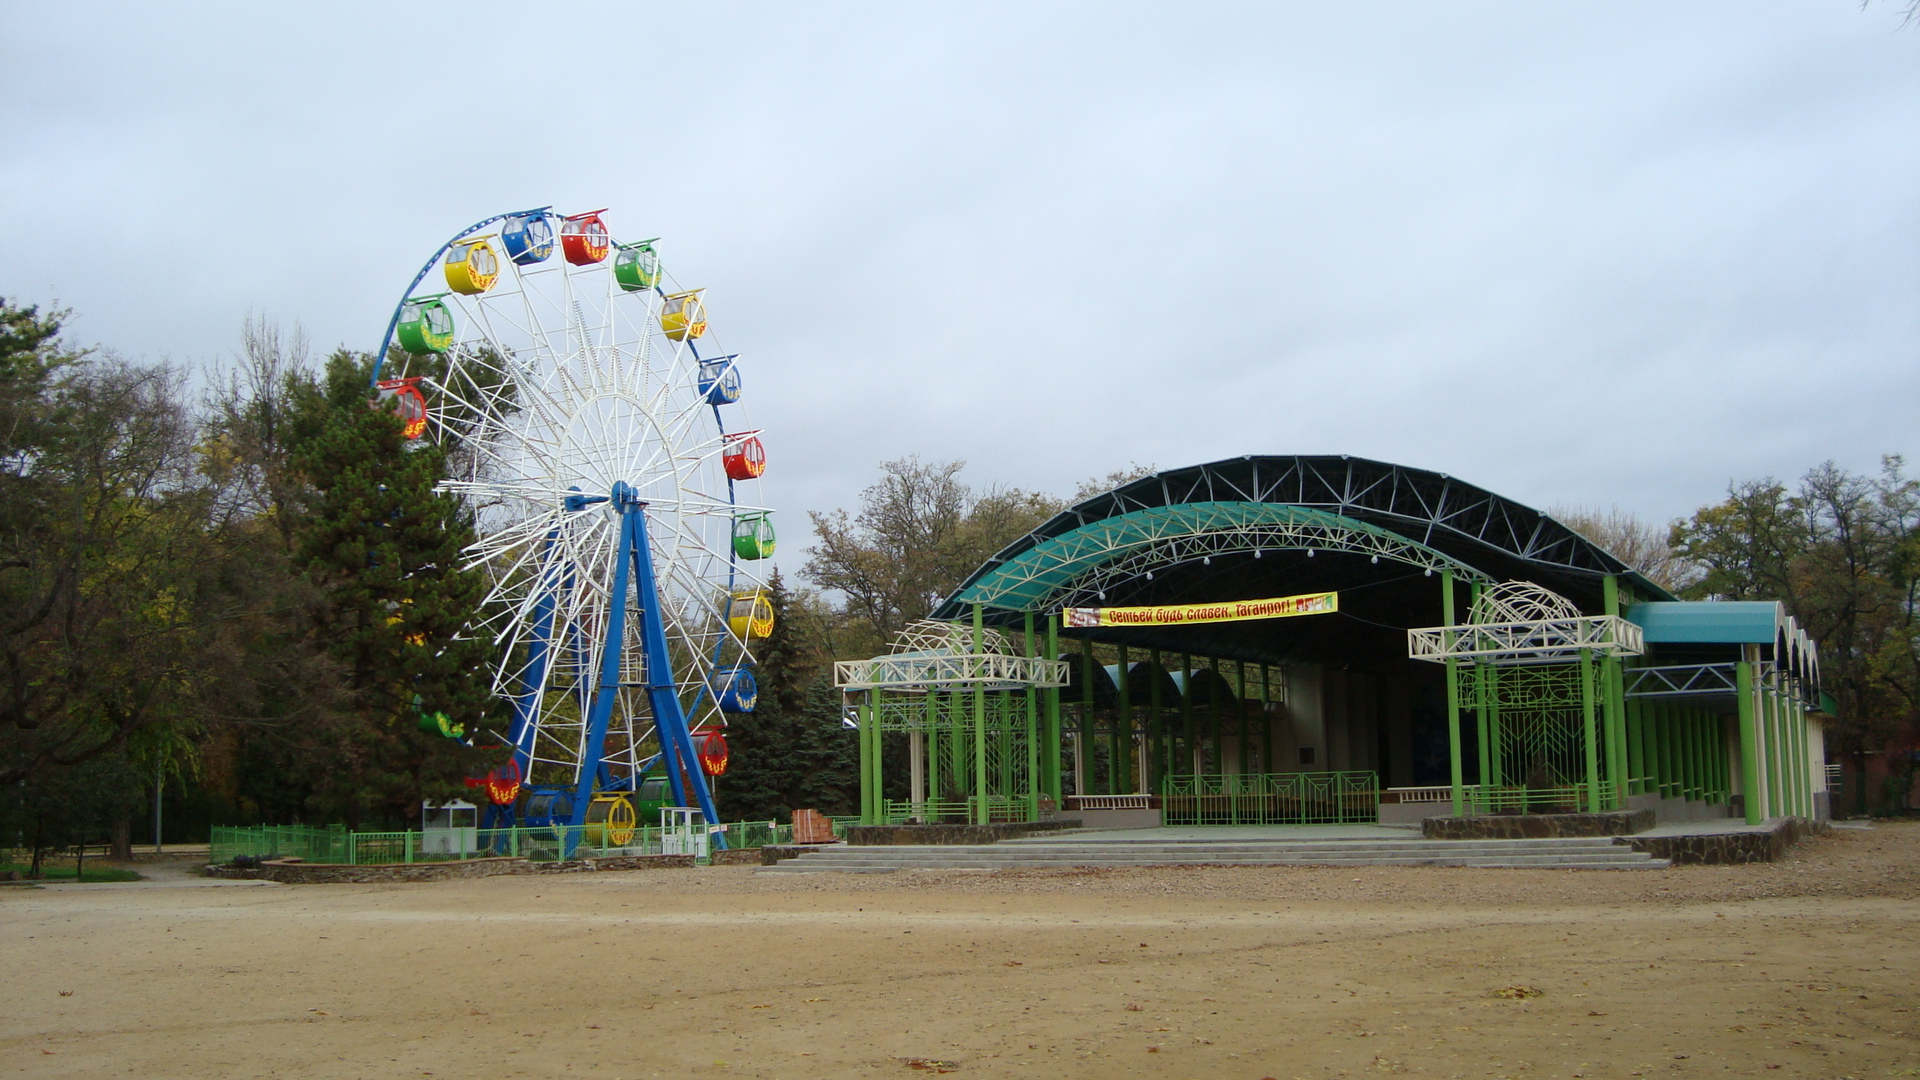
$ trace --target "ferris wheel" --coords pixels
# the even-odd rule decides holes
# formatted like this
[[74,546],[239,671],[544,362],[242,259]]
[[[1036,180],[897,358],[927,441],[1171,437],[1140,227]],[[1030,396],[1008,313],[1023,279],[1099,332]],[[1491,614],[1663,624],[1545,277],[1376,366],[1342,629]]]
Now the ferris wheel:
[[681,287],[662,267],[655,240],[621,243],[610,234],[602,210],[564,215],[543,208],[490,217],[458,233],[428,261],[398,304],[381,347],[374,388],[406,421],[408,438],[436,441],[448,452],[449,478],[442,485],[472,508],[478,537],[466,554],[491,577],[482,622],[466,631],[494,646],[493,690],[509,707],[510,782],[486,784],[498,822],[595,828],[602,843],[617,846],[633,833],[634,800],[650,777],[664,779],[674,806],[699,807],[710,824],[718,821],[707,778],[725,769],[725,718],[754,708],[753,644],[772,632],[773,611],[758,568],[774,552],[774,529],[757,495],[766,449],[743,415],[739,357],[714,346],[701,289]]

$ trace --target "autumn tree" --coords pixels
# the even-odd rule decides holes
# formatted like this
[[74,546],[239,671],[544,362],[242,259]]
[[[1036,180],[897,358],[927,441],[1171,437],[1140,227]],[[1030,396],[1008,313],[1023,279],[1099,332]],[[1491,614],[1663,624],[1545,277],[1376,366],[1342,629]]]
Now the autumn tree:
[[844,644],[870,653],[908,623],[928,616],[980,563],[1060,510],[1063,504],[1052,496],[995,485],[977,491],[959,479],[963,461],[929,462],[909,457],[881,463],[881,479],[863,491],[857,516],[842,510],[810,514],[819,542],[810,550],[804,573],[816,585],[843,598],[843,613],[865,630]]

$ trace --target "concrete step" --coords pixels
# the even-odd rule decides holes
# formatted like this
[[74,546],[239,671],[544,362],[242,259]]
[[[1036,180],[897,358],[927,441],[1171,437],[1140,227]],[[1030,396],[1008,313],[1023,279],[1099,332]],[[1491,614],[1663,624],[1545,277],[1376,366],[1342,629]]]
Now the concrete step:
[[1659,869],[1669,864],[1604,837],[1477,841],[1371,840],[1182,842],[1013,842],[991,845],[838,847],[802,855],[762,870],[783,873],[834,872],[891,872],[902,869],[966,869],[971,870],[1186,865],[1297,866],[1430,865],[1570,869]]

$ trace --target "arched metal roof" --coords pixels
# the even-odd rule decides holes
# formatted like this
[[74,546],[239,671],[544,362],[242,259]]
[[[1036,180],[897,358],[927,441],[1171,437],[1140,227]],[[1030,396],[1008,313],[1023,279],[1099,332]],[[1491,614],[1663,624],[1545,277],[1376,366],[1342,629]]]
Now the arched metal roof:
[[[1052,611],[1062,606],[1256,598],[1288,584],[1323,578],[1352,590],[1380,587],[1379,596],[1439,592],[1406,580],[1447,568],[1466,581],[1532,580],[1568,597],[1587,611],[1599,610],[1604,576],[1614,574],[1640,599],[1670,600],[1670,594],[1603,549],[1543,513],[1444,474],[1348,456],[1248,456],[1160,472],[1090,498],[1057,515],[983,564],[940,606],[935,618],[962,619],[976,602],[987,605],[989,622],[1012,623],[1018,611]],[[1301,560],[1321,553],[1329,556],[1316,564]]]

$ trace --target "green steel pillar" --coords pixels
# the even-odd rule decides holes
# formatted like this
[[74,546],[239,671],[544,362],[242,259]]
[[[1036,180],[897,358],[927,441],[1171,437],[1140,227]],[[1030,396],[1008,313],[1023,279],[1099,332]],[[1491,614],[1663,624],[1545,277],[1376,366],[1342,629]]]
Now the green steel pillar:
[[1486,808],[1484,800],[1491,798],[1491,789],[1494,785],[1492,763],[1492,739],[1487,711],[1484,707],[1484,680],[1486,664],[1474,661],[1467,669],[1467,683],[1472,689],[1469,696],[1470,707],[1475,717],[1477,748],[1478,772],[1477,780],[1482,796],[1482,809]]
[[1643,720],[1643,709],[1641,700],[1628,698],[1625,704],[1625,712],[1628,753],[1628,780],[1629,794],[1641,794],[1645,791],[1644,779],[1647,775],[1645,767],[1645,748],[1642,730]]
[[1213,770],[1220,774],[1225,774],[1225,765],[1222,744],[1222,726],[1218,696],[1221,686],[1226,680],[1220,676],[1217,659],[1208,657],[1209,685],[1208,721],[1213,757]]
[[1196,721],[1192,702],[1193,678],[1193,666],[1191,653],[1182,653],[1183,689],[1182,695],[1183,759],[1182,767],[1175,771],[1182,774],[1196,774],[1202,771],[1195,750],[1197,739]]
[[1261,710],[1260,767],[1258,771],[1263,774],[1272,774],[1275,770],[1273,756],[1273,726],[1274,716],[1272,708],[1270,665],[1263,661],[1259,666],[1261,693]]
[[[1451,803],[1453,816],[1462,816],[1464,812],[1464,784],[1460,724],[1460,710],[1457,660],[1449,656],[1445,661],[1447,705],[1447,724],[1450,761]],[[1446,626],[1456,625],[1453,575],[1450,570],[1442,570],[1442,623]],[[1452,635],[1443,633],[1443,642],[1450,649],[1453,643]]]
[[926,784],[924,794],[928,802],[940,802],[941,783],[937,705],[937,692],[929,688],[924,692],[922,725],[924,730],[924,761],[923,772]]
[[1485,724],[1488,734],[1488,757],[1483,760],[1483,770],[1494,787],[1507,787],[1504,765],[1504,743],[1499,695],[1500,681],[1500,670],[1496,665],[1487,664],[1482,666],[1478,703],[1486,717]]
[[1760,774],[1758,759],[1760,740],[1754,698],[1753,663],[1746,658],[1736,664],[1736,695],[1738,700],[1740,753],[1741,758],[1744,814],[1746,824],[1757,825],[1764,820],[1759,792]]
[[1770,680],[1763,678],[1756,680],[1759,685],[1765,781],[1768,793],[1767,817],[1775,817],[1788,813],[1787,800],[1780,767],[1780,751],[1777,717],[1777,701],[1772,689]]
[[1116,728],[1113,755],[1114,794],[1130,794],[1135,790],[1134,777],[1135,754],[1134,739],[1134,719],[1130,697],[1130,658],[1127,646],[1122,642],[1117,646],[1116,685]]
[[[1095,667],[1092,642],[1084,639],[1081,642],[1082,684],[1083,688],[1082,701],[1076,736],[1076,749],[1080,762],[1078,779],[1089,788],[1098,788],[1097,777],[1092,781],[1087,780],[1089,772],[1094,771],[1091,750],[1090,729],[1094,712],[1094,673]],[[1092,790],[1076,790],[1079,795],[1093,794]]]
[[[1604,705],[1604,722],[1608,800],[1609,808],[1624,808],[1626,792],[1626,746],[1624,712],[1624,686],[1620,674],[1620,659],[1610,655],[1603,658],[1599,671]],[[1603,614],[1617,617],[1622,614],[1619,584],[1616,575],[1604,575],[1603,580]]]
[[1150,651],[1151,679],[1149,693],[1148,737],[1149,743],[1148,762],[1151,770],[1145,786],[1149,792],[1159,792],[1167,770],[1163,759],[1166,749],[1165,727],[1162,712],[1162,663],[1160,650],[1155,648]]
[[1081,640],[1081,714],[1079,718],[1079,731],[1073,744],[1081,756],[1081,781],[1090,789],[1076,794],[1091,796],[1101,783],[1098,774],[1088,781],[1087,774],[1099,772],[1092,755],[1092,642]]
[[[985,717],[985,693],[983,684],[975,682],[973,694],[973,748],[975,819],[977,824],[988,824],[990,820],[988,801],[989,782],[987,768]],[[973,634],[972,651],[976,654],[984,653],[984,606],[977,603],[973,605]]]
[[1600,675],[1603,681],[1607,739],[1608,792],[1610,808],[1625,808],[1628,791],[1627,748],[1625,713],[1624,683],[1620,658],[1608,655],[1601,665]]
[[1598,733],[1596,727],[1596,712],[1594,667],[1591,649],[1582,649],[1580,653],[1580,671],[1583,712],[1584,756],[1587,778],[1587,810],[1598,813],[1602,808],[1601,779],[1599,767]]
[[878,799],[877,758],[873,737],[876,726],[876,710],[874,706],[877,691],[870,689],[863,695],[860,707],[861,805],[861,824],[878,824],[877,803]]
[[1237,753],[1239,772],[1243,775],[1252,774],[1250,752],[1249,729],[1246,706],[1247,701],[1246,684],[1246,667],[1244,659],[1237,659],[1236,664],[1236,695],[1238,704],[1236,710],[1236,737],[1238,745]]
[[[1039,820],[1039,801],[1041,793],[1037,689],[1030,682],[1025,690],[1026,723],[1025,727],[1027,815],[1027,821]],[[1033,613],[1029,610],[1024,615],[1025,656],[1030,661],[1035,658],[1035,633]]]
[[[1062,758],[1060,708],[1060,687],[1048,687],[1045,692],[1045,733],[1043,739],[1044,755],[1043,776],[1047,792],[1057,809],[1063,807]],[[1046,643],[1046,656],[1049,661],[1058,659],[1058,614],[1048,615]]]

